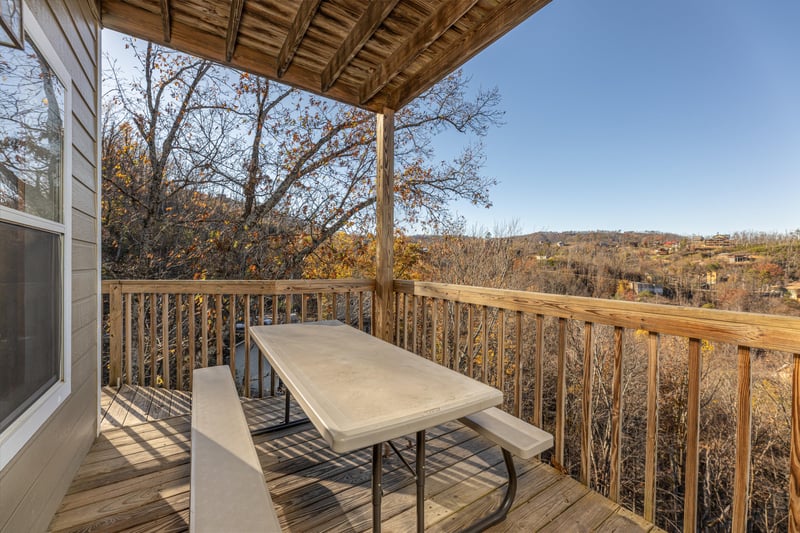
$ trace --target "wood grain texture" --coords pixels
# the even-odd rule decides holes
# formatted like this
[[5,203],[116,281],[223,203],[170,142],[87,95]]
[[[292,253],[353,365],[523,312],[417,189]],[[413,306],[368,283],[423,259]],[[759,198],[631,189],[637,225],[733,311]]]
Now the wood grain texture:
[[121,287],[115,287],[110,290],[109,303],[109,383],[115,386],[121,381],[122,363],[123,318],[122,299]]
[[225,43],[225,61],[230,62],[231,61],[235,50],[241,19],[244,0],[231,0],[230,5],[230,10],[226,32]]
[[566,346],[567,322],[565,318],[560,318],[558,322],[557,355],[556,406],[554,444],[554,460],[557,467],[564,468],[566,405]]
[[617,326],[614,330],[614,352],[612,384],[611,427],[609,497],[612,501],[619,502],[620,498],[621,480],[621,440],[622,418],[622,385],[623,363],[623,339],[624,329]]
[[312,19],[320,5],[321,0],[301,0],[298,10],[287,33],[284,41],[278,54],[277,63],[277,77],[282,78],[285,73],[289,68],[297,50],[307,31]]
[[339,77],[344,69],[372,36],[378,28],[389,15],[400,0],[372,0],[364,11],[358,21],[339,46],[321,74],[321,89],[323,93],[327,92]]
[[382,113],[377,115],[377,162],[376,193],[377,198],[376,213],[376,269],[375,292],[373,326],[378,337],[388,342],[391,342],[393,321],[391,299],[394,292],[393,285],[394,252],[393,248],[394,230],[394,141],[395,119],[394,111],[386,108]]
[[692,337],[689,341],[688,381],[687,417],[685,479],[685,493],[683,530],[687,533],[691,533],[697,530],[697,510],[699,463],[699,412],[701,371],[702,365],[700,345],[700,340]]
[[537,426],[541,427],[542,423],[543,395],[544,381],[543,370],[544,366],[543,362],[544,346],[544,316],[538,313],[536,316],[534,358],[534,374],[535,372],[533,424]]
[[791,435],[789,490],[789,515],[788,519],[789,531],[795,533],[800,531],[800,353],[795,353],[793,357],[792,390]]
[[[185,530],[187,526],[189,467],[189,418],[182,416],[107,431],[98,438],[86,458],[49,527],[54,531],[128,530],[143,531],[167,529]],[[370,526],[371,511],[369,453],[364,450],[343,456],[332,453],[311,426],[303,426],[253,439],[282,527],[287,530],[367,531]],[[427,431],[426,531],[458,531],[497,504],[506,485],[498,447],[454,421]],[[517,497],[508,518],[497,530],[533,531],[543,527],[562,530],[586,530],[611,531],[623,525],[626,532],[648,531],[653,527],[539,461],[518,461],[519,483]],[[391,455],[384,462],[383,528],[388,531],[405,531],[415,528],[414,481],[397,458]],[[244,401],[242,407],[251,429],[278,420],[282,415],[282,397]],[[174,404],[176,391],[152,391],[172,394]],[[618,526],[602,527],[607,521]]]
[[647,422],[645,446],[645,477],[644,500],[644,517],[651,522],[655,521],[656,509],[656,487],[658,440],[658,413],[659,391],[659,360],[658,355],[659,337],[657,333],[649,332],[648,337],[648,370],[647,393]]
[[747,528],[747,521],[750,479],[751,441],[752,424],[751,419],[751,354],[749,348],[740,346],[738,350],[738,362],[737,399],[736,453],[734,477],[733,511],[732,520],[732,532],[744,533]]
[[712,341],[794,353],[800,345],[800,317],[761,314],[600,299],[529,292],[413,281],[395,280],[395,291],[503,309],[610,325],[631,329],[640,329],[675,336],[700,338]]
[[580,457],[581,463],[580,480],[585,486],[590,487],[592,446],[592,401],[593,369],[592,336],[593,324],[587,321],[584,325],[583,375],[582,386],[581,417],[581,436]]

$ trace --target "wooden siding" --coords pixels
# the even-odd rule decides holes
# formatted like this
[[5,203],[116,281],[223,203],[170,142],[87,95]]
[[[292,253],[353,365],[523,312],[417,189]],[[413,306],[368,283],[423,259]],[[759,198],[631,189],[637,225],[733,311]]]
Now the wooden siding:
[[96,97],[99,27],[86,0],[29,0],[29,7],[72,77],[72,146],[65,148],[72,153],[72,184],[73,204],[66,214],[73,220],[72,259],[72,334],[70,339],[72,380],[71,395],[27,444],[0,473],[0,531],[38,531],[46,528],[97,433],[98,380],[97,375],[97,319],[98,297],[96,189],[97,130]]
[[[142,419],[142,405],[125,401],[125,397],[149,397],[170,391],[126,386],[117,393],[106,389],[102,402],[109,412],[125,413],[124,427],[104,431],[94,443],[50,525],[51,531],[188,531],[190,475],[190,416],[186,415],[130,425],[127,420],[133,415],[135,422]],[[369,449],[341,455],[332,452],[311,425],[305,425],[274,434],[255,437],[254,441],[281,524],[285,531],[369,531],[371,526],[370,459]],[[500,449],[455,421],[427,431],[426,531],[458,531],[499,503],[505,477]],[[490,531],[658,531],[653,526],[614,503],[536,460],[516,462],[520,476],[516,502],[507,520]],[[414,479],[393,453],[384,460],[383,528],[387,531],[409,531],[414,529]],[[244,401],[243,408],[251,429],[278,421],[282,415],[283,397]],[[403,439],[395,440],[402,453],[413,456]],[[182,412],[183,405],[163,413]]]

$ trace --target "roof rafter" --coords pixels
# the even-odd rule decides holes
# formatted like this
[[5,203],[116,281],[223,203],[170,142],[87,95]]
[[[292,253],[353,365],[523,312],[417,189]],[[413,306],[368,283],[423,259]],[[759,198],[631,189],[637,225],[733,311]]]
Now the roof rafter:
[[348,65],[387,17],[400,0],[373,0],[369,5],[326,66],[321,76],[321,92],[327,92]]
[[171,41],[171,20],[170,13],[169,0],[160,0],[161,12],[161,16],[163,31],[164,39],[167,44]]
[[226,61],[230,62],[232,58],[236,45],[243,8],[244,0],[232,0],[226,35],[226,50],[225,55]]
[[299,46],[302,41],[314,15],[319,7],[321,0],[302,0],[299,9],[283,43],[278,56],[277,67],[277,77],[281,79],[289,67]]
[[439,8],[404,41],[395,52],[391,54],[387,60],[380,64],[371,77],[362,85],[359,97],[362,104],[366,103],[398,74],[410,64],[420,53],[434,42],[453,25],[471,8],[476,4],[478,0],[450,0],[441,3]]
[[403,86],[392,93],[384,104],[390,107],[394,106],[403,105],[419,95],[439,80],[439,72],[455,69],[517,25],[520,20],[524,20],[548,4],[552,0],[510,0],[507,2],[501,3],[479,24],[461,37],[458,42],[451,46],[448,52],[427,65],[407,81]]

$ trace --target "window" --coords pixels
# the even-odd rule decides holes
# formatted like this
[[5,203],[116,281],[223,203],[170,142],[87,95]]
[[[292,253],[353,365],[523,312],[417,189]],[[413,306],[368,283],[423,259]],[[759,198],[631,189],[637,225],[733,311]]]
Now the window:
[[23,19],[25,32],[24,47],[19,49],[0,46],[0,300],[0,453],[0,469],[8,462],[70,394],[71,361],[69,348],[70,258],[70,165],[71,81],[53,48],[26,8]]

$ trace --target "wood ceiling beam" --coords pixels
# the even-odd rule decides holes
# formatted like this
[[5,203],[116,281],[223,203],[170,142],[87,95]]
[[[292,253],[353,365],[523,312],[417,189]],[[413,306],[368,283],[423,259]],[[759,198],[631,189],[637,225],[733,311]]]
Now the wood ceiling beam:
[[450,0],[441,3],[439,8],[426,19],[389,57],[385,62],[379,65],[372,75],[361,87],[359,98],[361,103],[367,102],[389,83],[391,79],[408,66],[420,53],[426,49],[462,17],[471,8],[476,4],[478,0]]
[[[274,80],[277,66],[274,57],[265,55],[262,50],[258,50],[240,43],[236,47],[235,52],[230,62],[225,61],[225,37],[199,31],[195,28],[184,23],[173,21],[171,33],[172,38],[171,47],[189,54],[231,66],[238,69]],[[127,2],[116,0],[102,0],[102,17],[103,27],[159,44],[166,45],[161,28],[160,14],[141,9]],[[312,93],[319,94],[320,81],[319,74],[296,65],[280,82]],[[358,107],[356,99],[359,88],[340,82],[324,96]],[[363,109],[378,112],[383,108],[363,106]]]
[[232,0],[226,35],[226,40],[225,57],[227,62],[231,61],[236,45],[243,8],[244,0]]
[[282,46],[278,56],[277,66],[277,77],[281,79],[290,66],[296,52],[305,35],[310,24],[322,0],[302,0],[301,4]]
[[161,12],[161,17],[163,32],[164,41],[167,43],[171,43],[171,20],[170,13],[169,0],[160,0]]
[[348,65],[391,12],[400,0],[375,0],[370,2],[367,8],[356,23],[353,29],[346,37],[321,74],[322,83],[321,89],[323,93],[328,91]]
[[[441,79],[447,74],[466,62],[479,52],[547,4],[552,0],[510,0],[498,4],[492,12],[479,24],[461,36],[459,40],[451,45],[448,51],[420,69],[418,73],[408,79],[404,85],[382,100],[382,104],[398,109],[414,99]],[[370,107],[377,106],[377,102],[369,102]],[[361,104],[368,104],[363,100]]]

